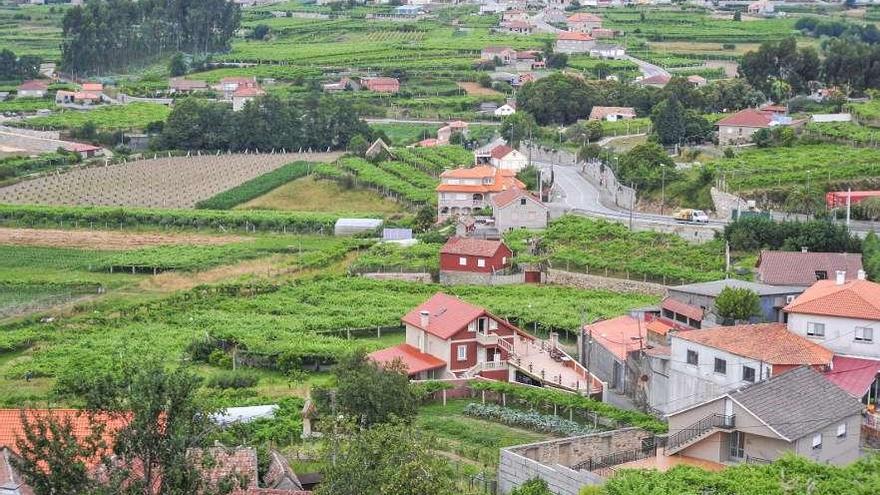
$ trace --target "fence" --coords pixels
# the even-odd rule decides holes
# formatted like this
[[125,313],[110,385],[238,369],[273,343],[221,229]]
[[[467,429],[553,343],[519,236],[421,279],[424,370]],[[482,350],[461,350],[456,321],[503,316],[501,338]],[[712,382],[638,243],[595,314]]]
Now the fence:
[[599,160],[591,160],[586,162],[578,160],[577,156],[571,152],[542,147],[527,142],[520,151],[531,156],[534,161],[543,162],[561,166],[576,166],[581,168],[581,173],[593,184],[598,188],[600,195],[600,202],[604,204],[612,203],[617,206],[628,208],[635,204],[636,198],[636,190],[620,184],[611,168]]

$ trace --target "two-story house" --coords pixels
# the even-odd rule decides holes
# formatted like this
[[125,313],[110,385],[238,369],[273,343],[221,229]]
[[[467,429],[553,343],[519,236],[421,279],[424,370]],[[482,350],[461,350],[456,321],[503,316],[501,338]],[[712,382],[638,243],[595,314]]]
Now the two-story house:
[[436,189],[438,196],[438,222],[461,215],[470,215],[491,206],[491,198],[496,194],[515,188],[522,189],[526,186],[515,177],[515,170],[501,169],[492,166],[484,165],[470,168],[464,168],[444,171],[440,176],[441,182]]
[[522,228],[529,229],[545,229],[547,225],[549,216],[549,208],[531,193],[522,189],[510,189],[501,193],[494,195],[491,199],[496,228],[501,232],[505,232],[509,230]]
[[674,332],[670,334],[671,345],[669,379],[669,398],[658,410],[668,413],[686,408],[730,391],[762,380],[802,365],[812,366],[823,372],[828,370],[832,364],[833,352],[806,338],[789,331],[783,323],[763,323]]
[[809,367],[798,367],[764,381],[733,390],[669,415],[669,435],[665,449],[666,455],[680,455],[721,464],[774,461],[789,451],[817,462],[843,465],[858,460],[860,453],[860,432],[862,404],[843,390],[827,381],[822,375]]
[[831,350],[837,354],[874,359],[880,359],[880,284],[865,280],[865,271],[859,271],[856,280],[847,281],[844,272],[837,272],[835,279],[818,281],[790,303],[784,309],[788,316],[788,326],[791,331]]
[[580,12],[582,13],[576,13],[568,17],[566,23],[569,30],[573,32],[590,33],[596,28],[601,28],[602,24],[602,18],[594,14]]
[[398,360],[406,366],[410,377],[417,379],[472,378],[477,376],[502,381],[515,381],[558,388],[601,397],[603,388],[601,382],[595,379],[588,380],[589,374],[560,348],[554,334],[549,341],[540,340],[485,309],[468,303],[456,297],[438,293],[403,316],[402,321],[406,332],[405,343],[369,354],[374,361],[385,364]]
[[440,250],[440,271],[458,271],[474,273],[492,273],[510,266],[513,254],[504,242],[499,240],[488,240],[473,238],[452,236]]

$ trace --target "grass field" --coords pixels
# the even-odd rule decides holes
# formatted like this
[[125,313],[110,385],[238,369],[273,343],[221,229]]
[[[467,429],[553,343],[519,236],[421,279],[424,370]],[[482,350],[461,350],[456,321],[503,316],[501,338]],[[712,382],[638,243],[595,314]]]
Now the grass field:
[[0,7],[0,47],[11,49],[17,55],[37,55],[47,60],[56,60],[60,59],[61,29],[61,20],[67,7],[64,3],[51,6],[35,5],[13,5],[5,4]]
[[41,129],[69,129],[79,127],[90,121],[100,130],[105,131],[135,129],[144,129],[149,123],[164,121],[170,113],[170,108],[164,105],[145,103],[132,103],[125,105],[114,105],[102,106],[90,111],[70,110],[64,110],[54,115],[31,118],[21,122],[20,126]]
[[332,181],[319,179],[310,176],[297,179],[273,190],[264,195],[237,206],[236,209],[264,209],[288,211],[305,211],[343,213],[357,212],[361,214],[375,213],[383,215],[401,213],[406,211],[403,206],[381,196],[370,190],[346,189],[340,184]]
[[389,123],[372,123],[369,127],[383,132],[388,136],[391,141],[390,145],[402,146],[415,143],[424,139],[429,138],[436,137],[436,132],[440,127],[440,125],[428,124],[411,124]]

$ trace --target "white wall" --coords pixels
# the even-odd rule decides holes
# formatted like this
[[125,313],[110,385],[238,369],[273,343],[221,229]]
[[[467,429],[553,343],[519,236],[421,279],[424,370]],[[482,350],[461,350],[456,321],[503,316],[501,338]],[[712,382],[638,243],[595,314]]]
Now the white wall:
[[[755,369],[755,378],[757,382],[762,375],[766,377],[771,374],[772,368],[769,364],[725,352],[721,350],[684,340],[673,335],[671,341],[672,348],[670,365],[669,394],[665,407],[657,407],[664,412],[673,412],[709,400],[734,389],[752,383],[742,380],[743,366],[749,366]],[[716,357],[727,360],[726,374],[714,373],[714,361]],[[688,349],[698,351],[698,366],[688,365],[686,361]]]
[[[789,313],[788,322],[788,328],[793,332],[806,337],[838,354],[869,358],[880,358],[880,322],[875,321],[794,313]],[[865,327],[873,329],[873,343],[855,341],[855,327]],[[825,337],[817,337],[807,336],[808,324],[812,322],[825,324]]]

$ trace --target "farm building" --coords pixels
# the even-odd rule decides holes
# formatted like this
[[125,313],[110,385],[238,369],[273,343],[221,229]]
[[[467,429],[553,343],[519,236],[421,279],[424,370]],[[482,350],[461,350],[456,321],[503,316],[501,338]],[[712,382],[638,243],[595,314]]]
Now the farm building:
[[589,117],[589,120],[603,120],[611,122],[636,118],[636,113],[633,107],[614,107],[594,106],[591,110]]
[[232,95],[233,111],[242,111],[247,102],[251,101],[260,96],[265,95],[265,92],[258,86],[239,87]]
[[601,28],[602,24],[602,20],[598,15],[587,13],[577,13],[570,16],[566,21],[569,31],[574,32],[591,33],[593,29]]
[[656,75],[640,78],[635,81],[638,85],[646,86],[662,88],[668,84],[671,79],[670,75],[664,74],[656,74]]
[[528,158],[521,152],[506,145],[500,145],[491,150],[490,157],[490,164],[494,167],[499,169],[510,170],[517,172],[524,168],[528,165]]
[[48,90],[48,84],[46,81],[38,80],[28,80],[19,85],[16,89],[18,97],[41,98],[45,96]]
[[399,92],[400,88],[400,84],[397,79],[388,77],[369,77],[367,78],[362,78],[360,83],[363,88],[369,91],[380,93],[387,93],[394,94]]
[[750,108],[742,110],[722,119],[715,124],[718,134],[719,145],[730,145],[743,144],[751,142],[753,134],[759,130],[779,126],[787,126],[798,127],[803,125],[805,121],[797,120],[780,113],[773,107],[766,107],[759,109]]
[[686,78],[689,83],[696,87],[700,87],[704,86],[708,83],[707,79],[701,76],[697,75],[691,75]]
[[192,80],[181,78],[171,78],[169,81],[169,92],[173,94],[180,93],[190,93],[196,91],[203,91],[208,89],[208,86],[206,82],[202,80]]
[[90,144],[76,143],[71,143],[64,146],[67,151],[72,151],[78,153],[82,159],[92,158],[103,154],[103,149],[99,147]]
[[496,117],[505,117],[516,113],[516,107],[515,102],[508,102],[494,110],[493,113]]
[[440,251],[440,271],[460,271],[482,273],[491,273],[509,267],[513,255],[511,250],[501,240],[488,240],[460,237],[451,237]]
[[555,45],[555,51],[568,54],[585,53],[589,53],[591,49],[595,46],[595,42],[592,37],[588,34],[580,32],[563,32],[558,35]]
[[616,33],[613,29],[601,28],[595,28],[590,33],[593,38],[600,39],[610,39],[615,37]]
[[395,16],[406,17],[415,17],[419,15],[423,12],[421,5],[401,5],[394,8],[393,13]]
[[374,232],[382,226],[384,222],[380,219],[358,218],[341,218],[336,221],[334,229],[334,235],[339,236],[349,236],[364,233]]
[[255,88],[259,87],[255,77],[226,77],[221,79],[220,83],[215,88],[223,93],[223,98],[230,101],[236,91],[242,88]]
[[549,208],[530,192],[520,189],[510,189],[492,197],[491,201],[493,210],[493,216],[495,220],[495,225],[499,232],[522,228],[529,229],[543,229],[547,226],[549,214]]
[[500,23],[498,31],[506,33],[529,35],[533,32],[534,26],[528,22],[524,21],[515,20],[513,21],[504,21]]
[[611,59],[622,59],[625,55],[625,50],[621,45],[607,44],[602,44],[596,43],[589,51],[590,57],[594,58]]
[[500,60],[502,64],[506,65],[511,63],[516,60],[517,51],[512,48],[508,47],[489,46],[482,49],[481,52],[481,60],[486,61],[490,61],[496,59],[496,58]]

